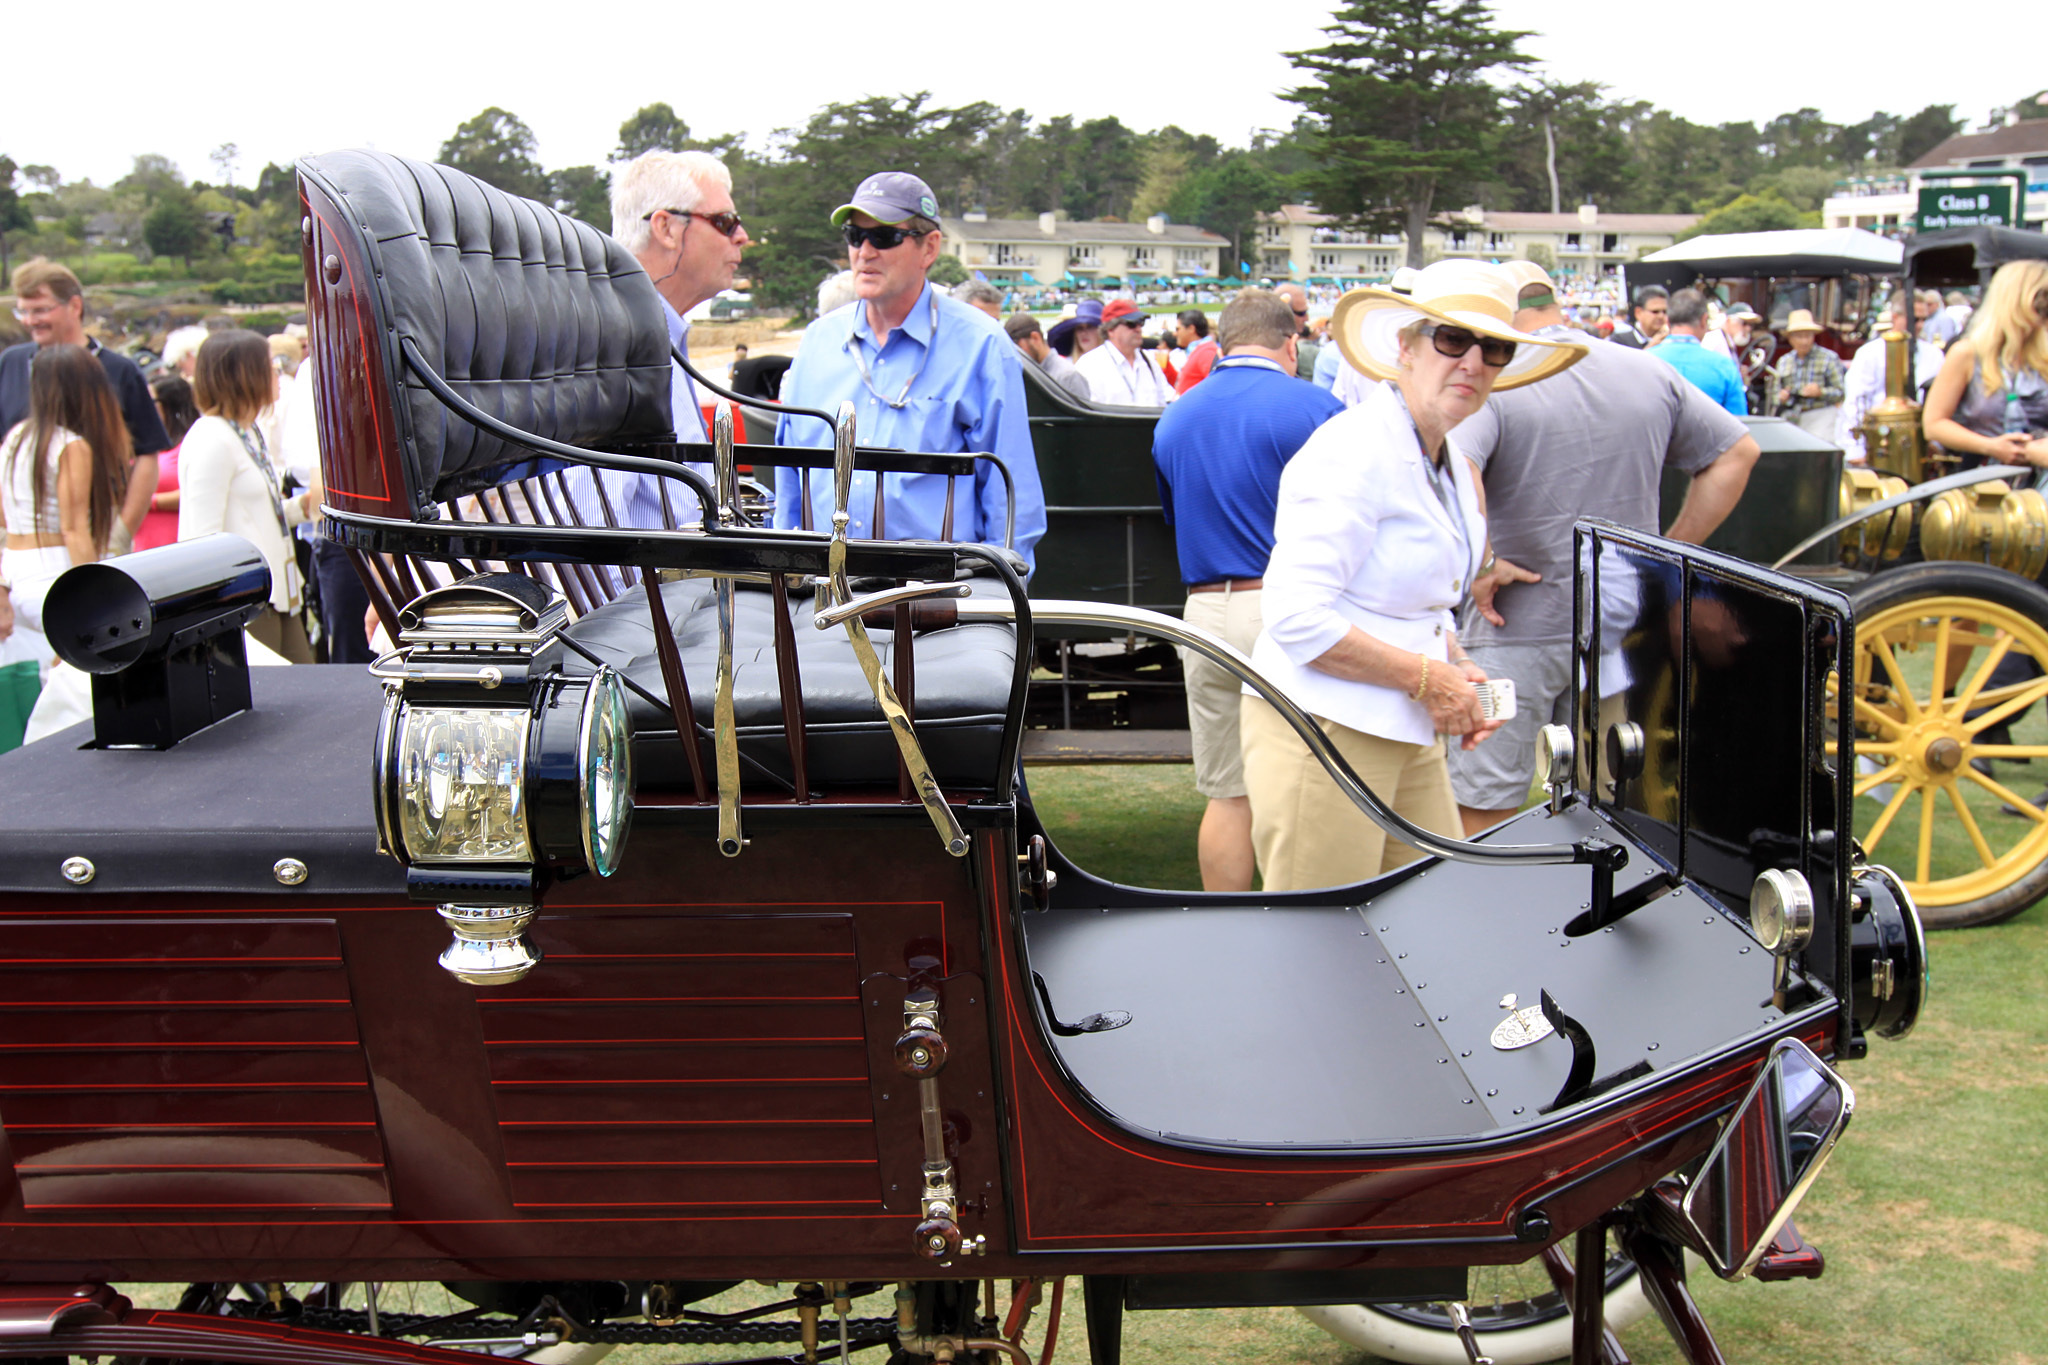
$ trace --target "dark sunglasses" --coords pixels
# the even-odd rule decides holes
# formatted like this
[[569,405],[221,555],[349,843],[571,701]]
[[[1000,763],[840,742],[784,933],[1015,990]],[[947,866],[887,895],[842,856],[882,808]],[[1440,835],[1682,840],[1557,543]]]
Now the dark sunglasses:
[[1145,320],[1141,317],[1128,317],[1117,320],[1113,327],[1125,327],[1142,330]]
[[736,212],[729,211],[716,214],[707,214],[696,211],[670,208],[651,212],[644,219],[651,220],[655,212],[666,212],[675,217],[693,218],[706,222],[717,232],[729,240],[735,238],[743,225],[742,217]]
[[878,225],[871,227],[864,227],[849,222],[842,227],[844,238],[850,251],[859,249],[863,242],[871,243],[880,252],[894,249],[907,239],[918,239],[927,234],[919,231],[892,225]]
[[1497,369],[1504,367],[1513,359],[1517,349],[1517,343],[1483,336],[1465,328],[1439,324],[1428,329],[1435,351],[1446,358],[1461,359],[1476,345],[1480,348],[1482,361],[1487,367]]

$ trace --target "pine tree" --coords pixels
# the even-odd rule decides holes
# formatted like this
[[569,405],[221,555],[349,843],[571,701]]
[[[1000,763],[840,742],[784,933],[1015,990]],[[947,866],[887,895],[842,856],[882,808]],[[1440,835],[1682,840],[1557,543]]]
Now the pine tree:
[[1333,40],[1323,47],[1287,55],[1315,81],[1286,95],[1316,118],[1319,165],[1305,177],[1305,187],[1320,209],[1369,228],[1406,231],[1410,266],[1422,265],[1423,238],[1439,204],[1472,192],[1493,176],[1490,144],[1497,130],[1500,92],[1487,76],[1528,67],[1531,59],[1516,46],[1529,33],[1498,29],[1484,0],[1358,0],[1341,6],[1324,30]]

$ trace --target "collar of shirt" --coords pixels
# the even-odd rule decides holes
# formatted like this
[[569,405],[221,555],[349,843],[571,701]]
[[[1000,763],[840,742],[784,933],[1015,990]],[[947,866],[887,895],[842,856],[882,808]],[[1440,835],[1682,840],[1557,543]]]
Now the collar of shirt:
[[[929,348],[933,339],[934,304],[931,285],[927,282],[902,323],[890,332],[889,336],[906,335],[922,347]],[[853,316],[851,335],[856,342],[863,342],[878,353],[887,342],[876,342],[869,318],[867,300],[856,300],[852,310]]]
[[1701,338],[1689,334],[1673,333],[1668,333],[1659,345],[1681,345],[1688,344],[1697,345],[1701,344]]
[[1283,375],[1289,374],[1281,365],[1264,357],[1246,355],[1227,357],[1216,362],[1214,370],[1241,368],[1264,368]]

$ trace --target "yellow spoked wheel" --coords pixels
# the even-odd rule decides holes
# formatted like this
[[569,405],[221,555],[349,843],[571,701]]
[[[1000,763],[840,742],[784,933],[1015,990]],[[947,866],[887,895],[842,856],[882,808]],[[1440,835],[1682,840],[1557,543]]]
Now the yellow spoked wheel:
[[[1994,923],[2020,912],[2048,893],[2048,723],[2041,703],[2048,691],[2048,591],[2030,580],[1982,565],[1930,563],[1876,575],[1854,593],[1856,647],[1851,711],[1855,753],[1853,825],[1871,861],[1887,864],[1905,880],[1929,929]],[[1831,683],[1840,733],[1839,679]]]

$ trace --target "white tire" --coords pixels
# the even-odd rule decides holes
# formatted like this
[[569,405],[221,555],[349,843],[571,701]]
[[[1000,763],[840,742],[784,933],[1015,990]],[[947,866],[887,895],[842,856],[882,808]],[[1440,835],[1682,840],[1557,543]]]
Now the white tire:
[[[1469,1303],[1482,1352],[1500,1365],[1535,1365],[1570,1358],[1573,1328],[1568,1310],[1554,1294],[1539,1261],[1513,1267],[1472,1267]],[[1343,1305],[1301,1306],[1299,1312],[1339,1340],[1401,1365],[1467,1365],[1467,1355],[1441,1305]],[[1610,1286],[1605,1303],[1605,1324],[1617,1331],[1641,1319],[1651,1309],[1632,1265]]]

